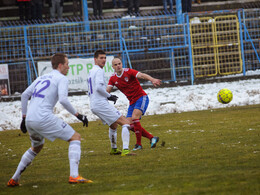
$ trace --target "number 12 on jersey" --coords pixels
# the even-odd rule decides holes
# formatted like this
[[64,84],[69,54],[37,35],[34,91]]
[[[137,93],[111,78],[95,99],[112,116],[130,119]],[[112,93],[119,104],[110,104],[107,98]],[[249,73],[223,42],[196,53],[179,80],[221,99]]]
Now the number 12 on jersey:
[[[50,85],[51,81],[50,83],[50,80],[45,80],[43,81],[38,81],[36,85],[35,86],[34,93],[33,91],[32,97],[36,97],[43,98],[46,96],[43,94],[43,91],[47,89]],[[39,86],[38,83],[39,84],[41,84],[40,88]]]

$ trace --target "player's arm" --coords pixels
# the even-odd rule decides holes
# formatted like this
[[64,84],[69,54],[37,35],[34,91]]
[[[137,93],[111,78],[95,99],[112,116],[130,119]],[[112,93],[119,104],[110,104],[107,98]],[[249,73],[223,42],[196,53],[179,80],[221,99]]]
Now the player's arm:
[[97,71],[97,74],[95,78],[96,88],[97,92],[103,96],[107,98],[111,96],[106,90],[105,85],[104,76],[103,78],[103,73],[100,69],[100,71]]
[[104,87],[103,88],[104,84],[105,83],[101,83],[101,82],[97,84],[97,92],[101,94],[102,96],[106,97],[109,101],[113,101],[114,103],[115,104],[118,98],[116,95],[112,95],[106,91]]
[[65,77],[59,81],[58,86],[58,95],[59,101],[64,108],[69,112],[74,115],[77,113],[77,112],[73,106],[71,104],[68,99],[68,79]]
[[98,93],[99,93],[103,96],[107,98],[111,96],[105,89],[104,87],[104,83],[97,83],[97,89],[96,89]]
[[114,103],[115,104],[118,98],[116,95],[113,95],[109,93],[108,92],[103,86],[104,86],[104,83],[101,82],[97,84],[97,92],[101,94],[102,96],[106,97],[109,101],[113,101]]
[[160,86],[161,84],[161,80],[154,78],[147,74],[139,72],[136,77],[139,79],[143,79],[146,80],[151,81],[154,86],[157,87],[155,86]]
[[30,98],[33,94],[35,86],[39,83],[39,81],[37,78],[30,86],[26,88],[26,90],[22,93],[21,98],[22,114],[22,116],[25,118],[26,117],[28,102]]
[[28,103],[29,99],[33,93],[34,85],[36,83],[33,83],[22,93],[21,98],[22,114],[23,118],[27,117],[26,116]]
[[110,87],[113,87],[111,86],[107,86],[106,90],[104,86],[105,85],[104,76],[103,78],[103,73],[100,71],[97,72],[96,81],[97,85],[96,89],[98,93],[99,93],[103,96],[107,98],[109,101],[113,101],[114,103],[115,104],[118,98],[116,95],[111,95],[110,93],[112,89],[112,88],[110,90]]
[[25,123],[26,116],[28,103],[30,97],[32,96],[35,84],[36,84],[36,80],[22,93],[21,98],[22,114],[22,121],[20,125],[20,128],[23,133],[26,133],[27,131],[27,129]]

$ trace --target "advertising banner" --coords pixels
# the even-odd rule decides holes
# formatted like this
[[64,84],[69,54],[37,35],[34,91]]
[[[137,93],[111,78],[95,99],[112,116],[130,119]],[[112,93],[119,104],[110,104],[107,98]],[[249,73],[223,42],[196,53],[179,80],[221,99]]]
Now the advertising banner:
[[10,95],[10,89],[9,78],[8,65],[6,64],[0,64],[0,96],[3,96]]
[[[69,82],[69,90],[72,91],[76,91],[80,90],[82,91],[86,91],[88,90],[88,86],[87,81],[89,71],[93,68],[94,64],[94,58],[89,58],[85,59],[81,58],[76,58],[72,59],[69,59],[69,66],[70,68],[67,75]],[[52,66],[50,61],[40,61],[42,62],[38,62],[38,75],[41,76],[52,71]],[[107,82],[114,71],[112,67],[112,62],[113,56],[107,56],[106,60],[106,64],[104,68],[106,82]]]

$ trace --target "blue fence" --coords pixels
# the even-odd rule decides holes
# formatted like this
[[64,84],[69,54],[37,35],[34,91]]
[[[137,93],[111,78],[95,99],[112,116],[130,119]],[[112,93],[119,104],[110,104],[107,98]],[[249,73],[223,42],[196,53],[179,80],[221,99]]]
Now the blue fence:
[[187,17],[183,15],[185,23],[181,24],[177,24],[177,17],[173,15],[149,16],[145,17],[127,18],[81,22],[65,22],[49,24],[20,26],[4,27],[0,28],[0,64],[8,64],[11,87],[11,93],[21,92],[38,76],[33,64],[39,61],[48,60],[56,52],[65,52],[70,58],[81,57],[92,57],[96,49],[104,49],[108,55],[121,55],[125,66],[129,66],[140,71],[147,73],[164,81],[189,81],[193,82],[194,78],[192,64],[192,57],[189,27],[189,19],[197,16],[201,16],[236,13],[239,18],[240,28],[242,39],[241,48],[244,66],[244,71],[260,69],[260,61],[259,57],[260,45],[260,9],[254,9],[252,10],[233,10],[229,11],[192,14]]
[[260,68],[260,57],[259,59],[260,53],[260,9],[254,9],[252,10],[243,10],[241,13],[241,19],[242,17],[241,25],[243,30],[244,48],[244,53],[243,51],[245,66],[245,71],[251,70],[255,70]]

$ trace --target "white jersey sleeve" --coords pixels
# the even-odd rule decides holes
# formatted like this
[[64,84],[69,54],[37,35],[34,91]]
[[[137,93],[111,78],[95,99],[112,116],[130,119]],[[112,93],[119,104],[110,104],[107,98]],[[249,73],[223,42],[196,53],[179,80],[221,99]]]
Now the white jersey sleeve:
[[90,107],[92,108],[96,107],[101,104],[108,101],[106,97],[110,97],[110,95],[106,90],[106,86],[104,74],[104,70],[98,66],[96,64],[91,70],[88,76],[88,85],[89,91],[88,89],[88,94],[90,98]]
[[110,97],[110,95],[106,90],[106,86],[104,78],[104,74],[102,70],[98,70],[96,76],[96,89],[99,94],[100,92],[100,95],[105,97],[107,97],[105,98]]
[[32,95],[33,93],[34,87],[38,81],[37,79],[22,93],[21,97],[22,113],[22,115],[26,115],[27,113],[27,108],[29,99]]
[[59,101],[67,111],[68,111],[72,114],[75,115],[77,112],[68,100],[68,80],[65,76],[64,78],[60,79],[58,85],[58,93]]

